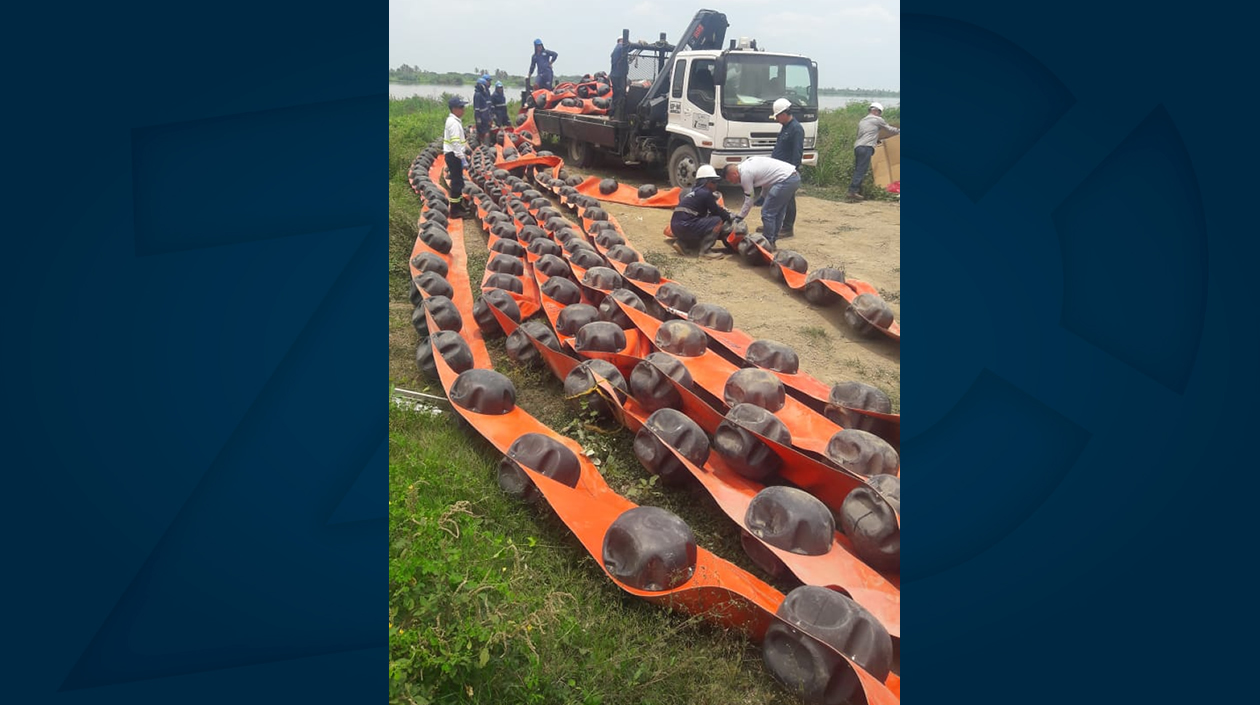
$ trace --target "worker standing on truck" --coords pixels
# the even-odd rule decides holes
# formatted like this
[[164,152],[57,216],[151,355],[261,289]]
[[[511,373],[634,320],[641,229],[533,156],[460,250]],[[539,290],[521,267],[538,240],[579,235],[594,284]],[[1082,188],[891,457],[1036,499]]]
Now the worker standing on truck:
[[614,119],[624,119],[622,113],[626,94],[628,71],[628,58],[629,50],[625,43],[624,38],[619,36],[611,56],[611,69],[609,75],[612,92],[611,114]]
[[495,81],[495,90],[491,97],[494,119],[497,125],[504,128],[511,127],[507,111],[507,103],[502,81]]
[[493,114],[489,89],[488,81],[484,76],[479,78],[475,86],[473,100],[475,121],[478,140],[481,144],[490,144],[491,125]]
[[742,220],[747,216],[753,204],[753,195],[758,187],[768,188],[761,214],[764,236],[773,246],[777,242],[778,234],[784,218],[786,204],[800,186],[800,176],[792,164],[765,156],[754,156],[738,164],[727,164],[722,175],[728,183],[741,185],[744,195],[743,205],[736,218]]
[[541,39],[535,38],[534,43],[534,51],[527,77],[527,83],[537,69],[537,75],[536,88],[551,90],[553,86],[553,65],[558,56],[557,52],[546,49]]
[[854,149],[855,157],[855,168],[846,199],[851,202],[862,200],[859,189],[870,165],[876,144],[879,140],[899,134],[899,128],[890,126],[882,117],[883,105],[874,101],[868,108],[868,115],[861,119],[858,126]]
[[[804,129],[791,113],[791,102],[783,97],[774,102],[771,117],[781,124],[781,129],[770,157],[791,164],[799,170],[803,157]],[[796,207],[795,190],[785,206],[783,222],[778,234],[779,239],[793,237],[794,225],[796,217]]]
[[671,217],[669,229],[673,236],[665,241],[680,255],[685,254],[684,246],[697,247],[699,255],[711,259],[722,258],[723,254],[711,251],[724,223],[731,223],[733,218],[730,212],[718,204],[716,194],[719,176],[711,165],[703,165],[696,171],[696,186],[681,198]]
[[467,217],[463,205],[464,170],[467,165],[467,157],[465,153],[467,146],[462,121],[467,102],[460,96],[449,98],[448,105],[450,112],[446,120],[443,138],[443,149],[445,162],[449,173],[448,180],[448,196],[449,208],[448,217],[453,218]]

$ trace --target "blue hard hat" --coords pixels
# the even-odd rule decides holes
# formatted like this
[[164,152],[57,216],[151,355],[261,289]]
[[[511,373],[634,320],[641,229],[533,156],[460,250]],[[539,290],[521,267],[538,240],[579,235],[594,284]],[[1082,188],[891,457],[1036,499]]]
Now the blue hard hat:
[[543,43],[541,39],[536,38],[533,43],[536,45],[542,45]]
[[483,76],[478,79],[477,83],[481,85],[488,85],[488,80],[486,76]]
[[498,88],[504,87],[501,81],[496,81],[495,83],[495,87]]

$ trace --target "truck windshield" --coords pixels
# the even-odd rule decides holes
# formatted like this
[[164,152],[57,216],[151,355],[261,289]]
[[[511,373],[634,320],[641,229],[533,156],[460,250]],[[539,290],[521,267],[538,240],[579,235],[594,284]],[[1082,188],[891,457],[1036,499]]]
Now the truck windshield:
[[[809,60],[801,57],[789,57],[758,54],[743,54],[732,52],[727,54],[725,82],[723,86],[721,103],[724,115],[731,120],[768,119],[769,110],[774,101],[780,98],[787,98],[797,107],[817,109],[817,90],[812,77]],[[764,117],[758,114],[766,112]]]

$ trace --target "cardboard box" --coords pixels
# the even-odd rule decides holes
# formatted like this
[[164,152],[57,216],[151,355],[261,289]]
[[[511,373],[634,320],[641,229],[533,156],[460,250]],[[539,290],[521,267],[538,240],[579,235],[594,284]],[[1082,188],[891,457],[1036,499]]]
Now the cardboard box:
[[889,184],[900,181],[900,134],[890,137],[877,144],[872,159],[872,176],[875,184],[885,189]]

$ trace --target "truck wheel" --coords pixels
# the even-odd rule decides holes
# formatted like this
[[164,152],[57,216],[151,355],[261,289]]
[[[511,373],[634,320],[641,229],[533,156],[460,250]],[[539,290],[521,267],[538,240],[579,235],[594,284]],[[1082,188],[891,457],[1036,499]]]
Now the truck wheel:
[[672,153],[669,160],[668,170],[670,182],[672,186],[688,189],[695,185],[696,178],[695,174],[701,163],[695,149],[690,146],[679,146]]
[[585,168],[592,165],[595,157],[593,148],[589,143],[571,138],[568,143],[568,148],[569,162],[573,165],[580,168]]

